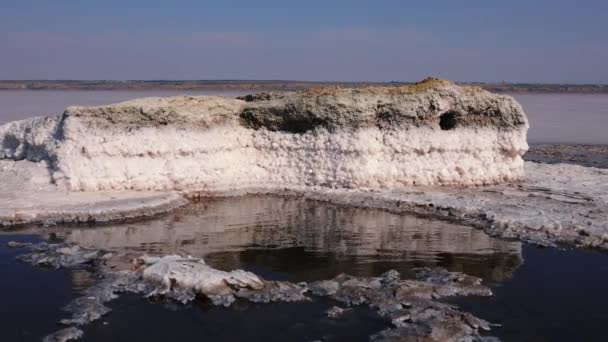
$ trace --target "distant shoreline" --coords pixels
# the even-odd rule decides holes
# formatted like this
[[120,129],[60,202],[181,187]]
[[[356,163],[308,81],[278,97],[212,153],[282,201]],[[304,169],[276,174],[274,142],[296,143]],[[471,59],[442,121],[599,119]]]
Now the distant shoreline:
[[[196,90],[249,91],[255,92],[272,91],[288,91],[327,86],[352,87],[375,86],[396,86],[412,84],[414,82],[319,82],[297,81],[267,80],[252,81],[238,80],[222,80],[214,81],[210,80],[190,81],[165,81],[161,80],[155,81],[121,81],[37,80],[8,80],[0,82],[0,90],[143,90]],[[465,85],[474,85],[495,93],[566,93],[589,94],[608,94],[608,84],[538,84],[516,83],[458,83]]]

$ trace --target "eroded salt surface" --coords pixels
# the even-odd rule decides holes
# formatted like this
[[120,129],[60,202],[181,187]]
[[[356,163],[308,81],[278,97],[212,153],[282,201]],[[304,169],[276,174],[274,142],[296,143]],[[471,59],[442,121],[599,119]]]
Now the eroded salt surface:
[[37,162],[0,160],[0,226],[10,226],[29,223],[52,224],[64,222],[105,222],[150,216],[168,211],[188,203],[188,201],[178,194],[173,192],[136,191],[115,191],[73,192],[60,185],[53,184],[46,161]]
[[357,206],[382,208],[397,212],[416,213],[479,227],[491,235],[507,238],[515,238],[545,245],[564,243],[587,247],[608,248],[608,170],[564,164],[551,165],[529,162],[525,163],[526,177],[522,182],[492,186],[463,188],[459,187],[423,187],[386,191],[355,192],[341,191],[328,191],[308,194],[310,198]]
[[476,185],[518,180],[523,177],[523,154],[527,149],[526,136],[528,122],[521,106],[511,97],[493,94],[474,87],[461,87],[447,81],[429,79],[414,86],[404,87],[374,87],[358,89],[328,88],[281,94],[260,94],[239,99],[216,97],[198,97],[146,98],[102,107],[69,107],[61,117],[28,119],[0,126],[0,158],[15,160],[46,161],[53,181],[72,190],[96,191],[103,190],[177,190],[190,193],[201,192],[233,191],[254,187],[272,189],[303,187],[320,187],[356,189],[397,188],[413,185]]
[[[563,243],[608,249],[608,170],[563,164],[544,164],[525,162],[526,179],[518,183],[476,187],[412,187],[395,190],[369,190],[335,189],[318,187],[271,190],[264,188],[253,188],[236,191],[212,193],[218,196],[228,196],[248,194],[271,194],[298,196],[352,206],[387,209],[399,213],[415,213],[479,227],[494,236],[519,239],[547,245]],[[56,185],[48,184],[49,178],[45,178],[43,165],[25,161],[2,161],[0,188],[0,223],[7,225],[18,223],[44,223],[105,221],[158,213],[187,203],[186,199],[173,192],[67,192]]]
[[379,313],[387,322],[388,328],[371,338],[376,341],[381,341],[421,339],[431,341],[484,341],[478,331],[490,329],[490,323],[437,300],[442,298],[457,296],[488,296],[492,294],[489,288],[481,284],[481,279],[456,272],[449,272],[443,269],[418,268],[414,279],[401,279],[399,272],[391,270],[378,277],[357,277],[341,274],[332,279],[297,284],[279,281],[267,281],[252,273],[240,270],[224,271],[207,266],[202,259],[173,255],[161,257],[154,257],[107,253],[101,250],[83,248],[77,245],[40,243],[35,245],[12,243],[13,248],[28,248],[32,251],[19,259],[34,265],[68,269],[86,267],[94,274],[98,282],[85,291],[84,296],[76,299],[65,308],[72,316],[59,322],[68,327],[48,336],[44,341],[65,341],[80,338],[83,333],[79,328],[101,318],[111,311],[105,304],[125,292],[142,294],[146,297],[161,296],[185,302],[194,300],[196,295],[207,297],[213,304],[229,306],[238,298],[258,303],[285,301],[304,301],[316,296],[328,297],[348,307],[356,305],[368,305]]

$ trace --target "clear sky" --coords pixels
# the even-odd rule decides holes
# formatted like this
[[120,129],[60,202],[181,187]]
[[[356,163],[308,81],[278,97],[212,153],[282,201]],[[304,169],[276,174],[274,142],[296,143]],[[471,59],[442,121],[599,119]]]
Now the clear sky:
[[370,81],[414,81],[431,75],[461,81],[490,81],[572,83],[608,83],[608,0],[414,0],[323,0],[225,0],[221,1],[167,0],[0,0],[0,79],[268,79]]

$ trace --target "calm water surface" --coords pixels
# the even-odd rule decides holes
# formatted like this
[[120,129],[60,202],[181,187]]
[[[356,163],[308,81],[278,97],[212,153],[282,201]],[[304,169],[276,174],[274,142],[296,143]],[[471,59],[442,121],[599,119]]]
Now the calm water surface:
[[556,143],[571,144],[608,144],[608,135],[605,131],[608,127],[608,94],[514,94],[515,98],[523,107],[529,118],[530,128],[528,135],[528,141],[532,144],[552,144]]
[[266,277],[297,282],[332,278],[342,272],[363,276],[375,276],[393,268],[403,271],[422,266],[440,266],[478,276],[492,282],[498,282],[509,278],[522,261],[520,243],[495,239],[474,228],[410,216],[397,215],[378,210],[363,210],[304,200],[267,196],[250,196],[215,200],[196,204],[150,222],[82,228],[49,229],[47,235],[84,246],[109,250],[126,248],[149,254],[184,254],[205,258],[209,264],[222,269],[249,269]]
[[[491,333],[507,341],[605,341],[604,323],[608,317],[608,297],[605,288],[608,283],[608,256],[602,253],[576,250],[543,249],[511,241],[498,240],[470,227],[376,210],[349,208],[305,200],[263,196],[211,200],[196,204],[167,216],[144,222],[92,227],[37,228],[0,235],[1,293],[0,319],[4,322],[3,341],[34,341],[57,328],[56,321],[62,316],[59,309],[94,281],[86,272],[51,271],[38,269],[16,262],[14,256],[25,251],[4,248],[8,240],[58,239],[109,250],[126,248],[149,254],[183,253],[204,257],[210,265],[225,270],[246,269],[273,280],[306,281],[331,278],[341,272],[364,276],[377,276],[390,269],[397,269],[407,276],[415,266],[439,266],[480,276],[492,287],[495,295],[489,298],[462,298],[453,302],[477,315],[499,325]],[[169,303],[153,303],[135,296],[124,296],[111,303],[112,313],[84,329],[86,341],[165,341],[169,339],[196,341],[202,336],[211,341],[241,340],[306,341],[318,339],[329,341],[366,341],[369,335],[384,329],[385,324],[374,312],[364,307],[358,308],[339,321],[326,318],[323,312],[335,304],[328,300],[316,299],[308,303],[281,303],[262,305],[240,302],[229,308],[220,308],[198,301],[186,306]]]
[[[604,131],[608,125],[608,94],[515,94],[514,96],[523,106],[529,117],[531,126],[528,137],[530,144],[568,143],[585,144],[608,144],[608,134]],[[56,115],[62,113],[67,106],[74,105],[97,105],[110,104],[135,98],[153,96],[171,96],[187,94],[236,96],[244,94],[248,91],[183,91],[161,90],[152,91],[120,90],[97,91],[79,90],[7,90],[0,92],[0,124],[15,120],[44,115]]]

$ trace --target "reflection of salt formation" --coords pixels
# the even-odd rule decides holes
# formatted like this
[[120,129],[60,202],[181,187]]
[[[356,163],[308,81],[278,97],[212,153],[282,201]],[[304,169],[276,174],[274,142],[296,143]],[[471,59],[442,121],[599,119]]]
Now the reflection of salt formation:
[[[504,272],[508,273],[520,263],[521,243],[497,240],[474,228],[444,222],[393,214],[383,211],[338,207],[317,202],[277,197],[241,197],[216,200],[191,206],[153,221],[91,228],[70,228],[52,232],[64,236],[67,240],[87,247],[107,249],[131,248],[148,253],[159,254],[183,253],[201,257],[211,253],[229,251],[236,252],[254,248],[272,249],[277,248],[301,247],[310,252],[328,252],[341,257],[378,257],[391,260],[416,260],[433,264],[438,262],[440,257],[451,256],[447,262],[467,262],[493,269],[486,271],[495,272],[494,268],[508,268]],[[498,275],[491,279],[503,278]]]
[[94,285],[97,280],[91,272],[87,270],[81,269],[73,269],[70,273],[72,285],[73,285],[73,289],[77,291],[81,291],[85,290]]
[[88,228],[70,228],[66,230],[67,240],[85,246],[107,249],[129,247],[152,253],[184,252],[192,255],[203,256],[212,252],[242,249],[248,247],[279,248],[302,246],[314,251],[325,251],[348,255],[376,255],[380,253],[419,252],[466,254],[489,254],[498,252],[519,253],[521,244],[493,239],[481,231],[465,226],[409,216],[397,215],[382,211],[338,207],[309,201],[275,197],[240,197],[211,201],[186,208],[166,217],[144,222]]

